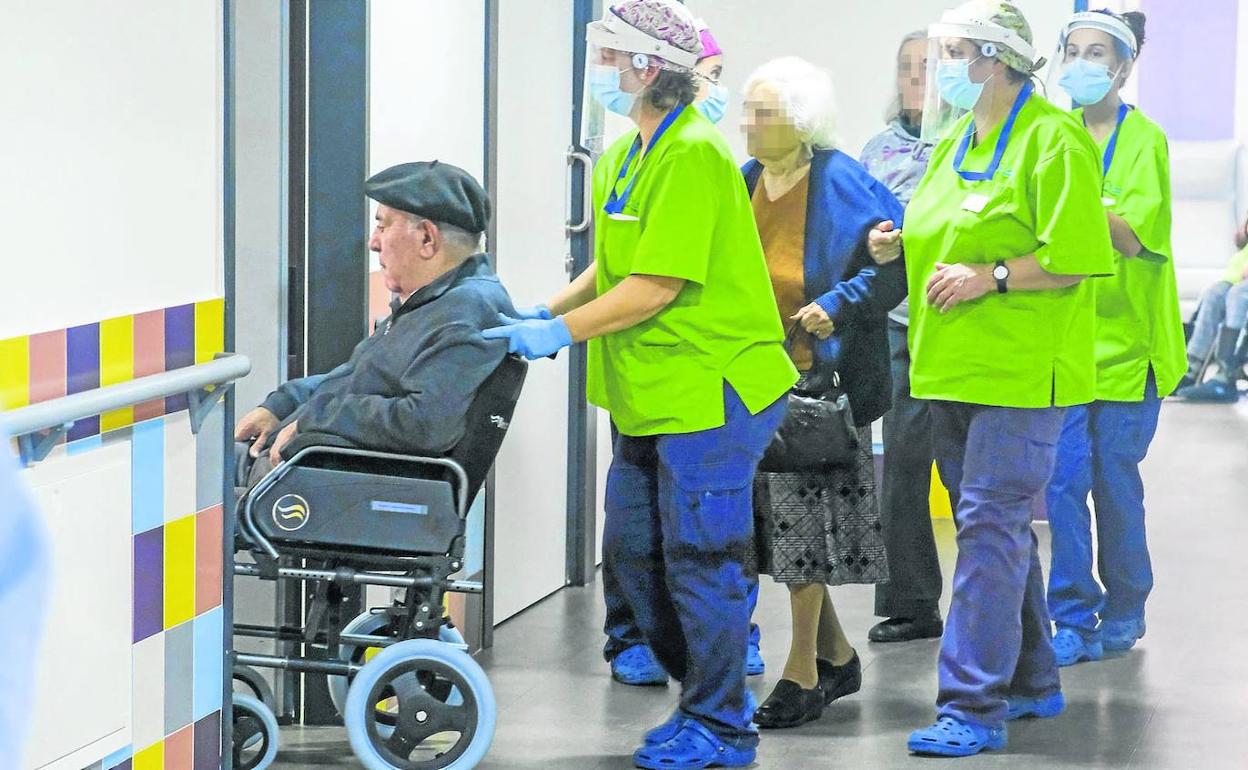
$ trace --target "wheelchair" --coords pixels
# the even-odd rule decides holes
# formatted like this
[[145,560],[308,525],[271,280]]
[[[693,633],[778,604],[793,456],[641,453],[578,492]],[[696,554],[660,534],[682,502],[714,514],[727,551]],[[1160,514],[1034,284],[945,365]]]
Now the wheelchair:
[[[491,685],[442,608],[446,592],[482,593],[482,584],[451,578],[463,567],[466,516],[505,438],[527,371],[527,362],[509,355],[481,386],[468,408],[466,435],[446,457],[422,457],[364,450],[331,436],[307,434],[293,440],[284,460],[261,480],[238,502],[236,553],[249,551],[255,563],[234,559],[233,574],[268,580],[306,581],[316,590],[302,627],[235,624],[233,635],[301,644],[320,654],[310,657],[233,654],[232,750],[235,770],[263,770],[273,762],[278,750],[278,729],[272,693],[257,667],[326,675],[333,703],[344,720],[352,752],[368,770],[462,770],[473,767],[485,756],[494,735],[496,705]],[[343,618],[344,587],[371,585],[399,589],[391,606],[375,607],[352,619]]]

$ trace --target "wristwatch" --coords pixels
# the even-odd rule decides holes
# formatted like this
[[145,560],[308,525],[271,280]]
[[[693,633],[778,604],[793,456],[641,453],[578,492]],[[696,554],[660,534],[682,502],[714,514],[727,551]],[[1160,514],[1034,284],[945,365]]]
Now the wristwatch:
[[1004,260],[997,260],[991,274],[996,282],[998,293],[1002,294],[1007,293],[1008,289],[1007,282],[1010,274],[1010,270]]

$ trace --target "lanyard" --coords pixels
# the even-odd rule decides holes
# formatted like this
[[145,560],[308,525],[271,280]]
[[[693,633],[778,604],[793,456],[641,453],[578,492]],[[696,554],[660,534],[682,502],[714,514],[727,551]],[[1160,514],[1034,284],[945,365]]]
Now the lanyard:
[[957,151],[953,160],[954,171],[965,181],[983,181],[992,179],[999,167],[1017,116],[1034,89],[1030,81],[1022,88],[1011,109],[1002,127],[992,159],[987,168],[981,172],[963,171],[962,165],[976,128],[973,119],[968,126],[966,134]]
[[[1103,177],[1107,176],[1112,164],[1116,150],[1116,146],[1121,128],[1130,108],[1125,102],[1120,107],[1118,112],[1116,125],[1105,150],[1103,156]],[[1084,121],[1086,127],[1086,116]]]
[[[608,214],[621,214],[630,196],[640,170],[640,163],[638,173],[633,174],[622,194],[617,195],[616,188],[621,180],[626,176],[632,161],[641,147],[641,138],[638,134],[624,161],[607,200],[604,206],[604,211]],[[668,114],[659,126],[648,144],[646,158],[650,154],[663,136],[683,111],[685,105],[678,106]]]

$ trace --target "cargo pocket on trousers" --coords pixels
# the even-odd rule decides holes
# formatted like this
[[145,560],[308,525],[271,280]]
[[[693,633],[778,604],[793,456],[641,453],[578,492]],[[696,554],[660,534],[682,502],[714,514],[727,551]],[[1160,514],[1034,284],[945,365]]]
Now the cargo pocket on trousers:
[[753,529],[752,494],[753,467],[744,464],[728,463],[717,465],[673,468],[675,505],[675,531],[682,547],[706,553],[732,551],[742,558],[751,542]]

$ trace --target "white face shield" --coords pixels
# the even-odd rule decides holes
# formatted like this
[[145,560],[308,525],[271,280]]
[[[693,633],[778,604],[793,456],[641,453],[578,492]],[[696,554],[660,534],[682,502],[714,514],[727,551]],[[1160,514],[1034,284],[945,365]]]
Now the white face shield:
[[644,94],[645,87],[639,76],[652,66],[675,71],[689,71],[696,65],[697,55],[650,36],[628,24],[608,9],[601,20],[588,25],[586,33],[587,44],[582,112],[581,145],[595,155],[601,154],[614,140],[635,128],[631,117]]
[[1106,95],[1110,86],[1123,72],[1128,71],[1138,52],[1138,46],[1134,33],[1126,23],[1111,15],[1095,12],[1082,12],[1074,15],[1064,28],[1060,37],[1056,54],[1048,70],[1046,80],[1046,93],[1051,102],[1065,110],[1100,102]]
[[930,25],[927,61],[927,78],[921,135],[922,141],[935,143],[941,140],[955,123],[974,107],[989,78],[993,76],[991,64],[1005,47],[1031,62],[1036,62],[1036,54],[1033,46],[1012,30],[989,21],[968,16],[958,11],[947,11],[940,22]]

